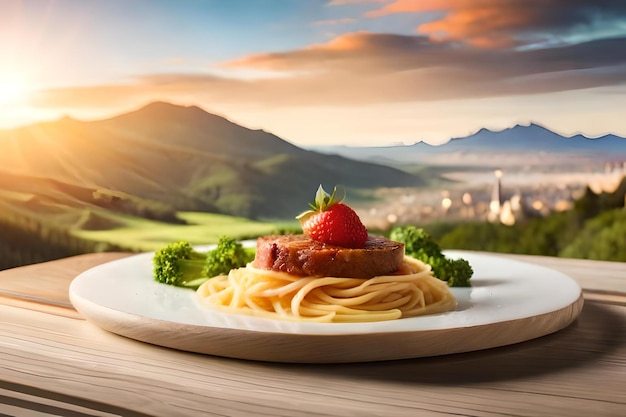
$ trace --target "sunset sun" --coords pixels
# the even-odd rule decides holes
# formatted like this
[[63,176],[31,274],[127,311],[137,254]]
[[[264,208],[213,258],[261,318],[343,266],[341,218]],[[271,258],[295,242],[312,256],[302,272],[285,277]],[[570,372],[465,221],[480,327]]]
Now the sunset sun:
[[26,81],[16,76],[7,76],[0,73],[0,105],[5,105],[19,102],[25,99],[28,94],[28,87]]

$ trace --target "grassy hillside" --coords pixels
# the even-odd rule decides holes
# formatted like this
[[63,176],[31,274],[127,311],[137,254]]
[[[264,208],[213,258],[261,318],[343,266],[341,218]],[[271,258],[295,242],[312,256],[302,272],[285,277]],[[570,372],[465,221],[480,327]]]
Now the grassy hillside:
[[154,103],[141,109],[106,120],[91,122],[66,119],[0,132],[0,165],[10,175],[53,182],[72,188],[68,193],[82,201],[89,198],[76,196],[81,188],[87,193],[100,189],[122,194],[125,201],[137,200],[145,207],[151,202],[171,211],[202,211],[260,219],[288,218],[306,206],[320,183],[330,189],[337,183],[349,189],[384,187],[420,186],[425,182],[418,176],[395,168],[307,151],[262,130],[251,130],[195,107],[183,107],[165,103]]
[[126,251],[151,251],[171,241],[184,239],[196,244],[215,243],[222,234],[244,239],[272,232],[290,225],[257,222],[232,216],[197,212],[176,212],[171,207],[157,201],[147,200],[117,191],[77,186],[51,179],[21,176],[0,172],[0,269],[66,257],[83,253],[117,250]]
[[46,224],[39,220],[17,212],[11,211],[9,207],[0,201],[0,270],[28,264],[42,262],[84,253],[110,251],[124,251],[128,249],[114,244],[84,240],[73,235],[69,230],[50,224]]
[[106,230],[74,230],[71,235],[90,241],[103,242],[121,246],[134,251],[150,251],[155,250],[170,242],[181,240],[185,240],[197,245],[211,243],[216,243],[220,236],[226,235],[242,239],[254,238],[261,235],[273,233],[282,228],[292,226],[288,224],[278,224],[252,221],[244,218],[215,214],[196,212],[183,212],[178,215],[185,220],[188,224],[169,224],[128,216],[118,217],[119,227]]
[[127,251],[138,252],[155,250],[170,242],[181,240],[187,240],[195,244],[216,243],[220,236],[227,235],[242,239],[253,238],[262,234],[273,233],[292,226],[291,224],[275,224],[255,222],[241,218],[203,213],[180,213],[189,224],[172,224],[107,212],[106,217],[115,227],[100,230],[68,229],[43,222],[25,215],[7,211],[5,205],[0,204],[1,213],[0,220],[0,270],[28,264],[47,261],[85,253],[112,251]]

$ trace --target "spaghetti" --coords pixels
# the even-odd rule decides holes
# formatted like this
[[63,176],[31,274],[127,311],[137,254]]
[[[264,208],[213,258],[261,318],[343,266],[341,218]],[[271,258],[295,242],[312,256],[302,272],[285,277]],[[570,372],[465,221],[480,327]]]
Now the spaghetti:
[[211,278],[198,288],[197,293],[200,301],[208,307],[220,311],[294,321],[336,322],[360,322],[381,321],[443,312],[453,310],[457,304],[446,283],[432,276],[430,266],[410,257],[405,257],[403,265],[396,274],[380,276],[368,279],[328,277],[300,277],[281,272],[256,268],[249,264],[245,267],[231,270],[229,274]]

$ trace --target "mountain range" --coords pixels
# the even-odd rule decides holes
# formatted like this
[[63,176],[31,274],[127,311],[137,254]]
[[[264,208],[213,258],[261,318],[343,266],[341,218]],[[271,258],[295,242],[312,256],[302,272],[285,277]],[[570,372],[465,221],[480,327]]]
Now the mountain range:
[[626,139],[611,134],[592,140],[581,135],[566,138],[538,125],[517,126],[497,132],[483,129],[468,137],[452,139],[444,145],[434,146],[421,142],[411,145],[380,147],[321,147],[304,149],[265,131],[249,129],[195,106],[182,106],[157,101],[137,110],[103,120],[83,121],[68,118],[0,131],[0,215],[11,213],[49,214],[53,220],[71,224],[88,224],[92,227],[108,227],[112,224],[94,220],[94,213],[102,209],[176,222],[176,211],[202,211],[228,214],[257,219],[291,219],[306,208],[320,183],[329,191],[336,184],[353,191],[347,194],[359,199],[359,190],[386,187],[415,187],[427,184],[431,180],[407,170],[405,164],[442,165],[487,165],[506,163],[506,157],[521,164],[538,163],[570,163],[589,158],[600,160],[626,160]]
[[104,120],[82,121],[69,118],[0,131],[0,204],[20,210],[63,212],[62,207],[79,208],[108,205],[129,207],[146,206],[173,211],[203,211],[229,214],[252,218],[292,218],[306,208],[321,183],[329,191],[336,184],[351,189],[381,187],[419,186],[424,183],[420,177],[385,165],[359,161],[336,155],[327,155],[298,147],[268,132],[246,128],[194,106],[185,107],[163,102],[155,102],[137,110]]
[[316,151],[345,156],[361,160],[373,160],[399,163],[420,163],[453,165],[494,164],[520,165],[561,164],[568,164],[593,161],[626,161],[626,138],[611,134],[595,138],[590,138],[580,134],[568,137],[556,133],[538,124],[532,123],[526,125],[519,125],[499,131],[495,131],[484,128],[466,137],[454,138],[442,145],[431,145],[422,141],[411,145],[404,145],[377,147],[360,147],[338,146],[312,147]]

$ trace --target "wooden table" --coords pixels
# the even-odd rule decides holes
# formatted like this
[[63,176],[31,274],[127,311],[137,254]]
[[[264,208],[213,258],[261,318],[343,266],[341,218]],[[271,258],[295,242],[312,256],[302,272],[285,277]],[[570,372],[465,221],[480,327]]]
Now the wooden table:
[[92,266],[128,255],[120,253],[102,253],[79,256],[0,272],[0,415],[127,416],[201,416],[423,416],[626,416],[626,263],[616,263],[528,256],[500,255],[546,266],[564,272],[579,282],[584,291],[585,305],[576,322],[560,332],[524,343],[485,351],[431,358],[358,364],[300,365],[253,362],[214,357],[172,350],[127,339],[105,331],[82,319],[69,303],[68,284],[78,273]]

